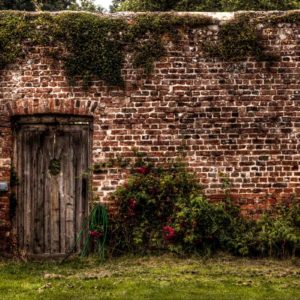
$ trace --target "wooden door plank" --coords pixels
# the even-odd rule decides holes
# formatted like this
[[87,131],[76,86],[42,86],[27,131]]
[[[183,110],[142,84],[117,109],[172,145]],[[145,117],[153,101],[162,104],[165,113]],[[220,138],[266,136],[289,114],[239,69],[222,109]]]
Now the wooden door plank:
[[19,184],[17,188],[17,196],[18,202],[16,218],[17,224],[18,245],[20,249],[24,249],[24,227],[23,229],[24,221],[24,183],[23,185],[24,177],[23,171],[24,169],[24,160],[22,156],[23,151],[24,139],[23,133],[22,131],[18,129],[16,133],[17,149],[17,175],[19,179]]
[[[84,128],[81,133],[82,135],[82,171],[84,174],[84,178],[82,192],[82,212],[80,218],[81,225],[84,221],[84,220],[88,215],[89,195],[90,186],[89,165],[89,132],[88,128]],[[85,240],[87,232],[83,232],[83,237]]]
[[45,190],[45,172],[46,170],[44,166],[45,166],[45,143],[46,133],[44,129],[41,133],[42,134],[41,138],[40,149],[39,172],[39,207],[42,216],[40,233],[41,251],[40,253],[45,253],[45,238],[46,240],[45,233],[45,202],[44,198]]
[[44,222],[45,218],[44,213],[44,200],[43,196],[44,182],[44,176],[43,172],[44,172],[43,166],[44,154],[44,130],[37,130],[34,142],[35,146],[33,154],[35,157],[36,163],[33,167],[33,171],[32,178],[35,182],[33,184],[34,188],[33,192],[34,192],[33,196],[34,206],[35,225],[34,229],[35,233],[35,246],[34,253],[40,254],[44,252]]
[[[80,221],[80,216],[82,212],[82,176],[81,172],[82,168],[81,142],[80,132],[77,131],[72,133],[72,145],[74,153],[74,166],[75,181],[74,179],[75,185],[75,209],[74,213],[75,217],[75,232],[72,234],[75,234],[81,230],[82,225]],[[80,242],[79,240],[79,245],[83,244],[82,243],[82,239]]]
[[37,169],[37,156],[36,158],[37,143],[36,138],[37,140],[37,135],[36,131],[30,131],[30,137],[28,141],[30,146],[30,152],[28,153],[29,159],[29,167],[28,165],[30,172],[29,177],[30,191],[29,189],[30,197],[31,214],[30,225],[31,231],[30,248],[29,252],[32,253],[36,253],[37,237],[37,233],[39,229],[37,227],[38,222],[38,218],[37,214],[38,212],[36,200],[37,196],[36,194],[37,190],[37,179],[36,175]]
[[44,175],[44,191],[43,195],[44,205],[44,217],[45,215],[44,224],[44,248],[45,254],[51,254],[51,206],[50,199],[51,199],[50,195],[52,191],[51,190],[51,177],[48,168],[51,155],[52,147],[52,143],[51,145],[52,140],[48,130],[47,135],[45,132],[44,143],[44,159],[43,163]]
[[26,131],[24,133],[25,148],[23,153],[22,153],[24,161],[24,192],[25,190],[24,197],[24,209],[25,207],[24,216],[24,234],[25,246],[25,250],[30,252],[31,238],[31,222],[32,216],[31,209],[30,180],[30,173],[31,169],[30,158],[31,146],[29,142],[30,136],[30,132]]
[[[50,174],[50,180],[51,192],[50,196],[51,210],[51,253],[55,254],[60,253],[60,230],[59,232],[60,226],[60,205],[59,182],[59,176],[57,176]],[[53,148],[52,155],[49,159],[57,159],[56,155],[56,135],[55,130],[52,129],[51,132],[52,142]]]
[[61,171],[58,177],[59,188],[60,210],[59,215],[60,221],[60,226],[59,230],[60,240],[60,253],[66,253],[66,205],[68,188],[67,184],[70,179],[68,174],[67,165],[69,158],[69,150],[67,138],[63,132],[64,131],[57,131],[57,137],[56,139],[57,147],[55,155],[58,160],[60,161],[61,165]]
[[70,156],[68,166],[68,170],[70,178],[68,184],[69,188],[67,200],[66,205],[66,236],[67,246],[69,249],[74,245],[75,241],[76,225],[75,213],[76,197],[76,185],[75,178],[76,174],[75,171],[74,166],[76,163],[76,159],[73,147],[72,146],[72,141],[73,141],[72,137],[69,133],[68,136],[68,144]]

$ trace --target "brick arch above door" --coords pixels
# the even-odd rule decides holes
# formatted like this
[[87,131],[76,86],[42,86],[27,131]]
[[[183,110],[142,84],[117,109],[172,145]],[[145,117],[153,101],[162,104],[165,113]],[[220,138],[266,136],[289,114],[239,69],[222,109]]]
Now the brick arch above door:
[[74,115],[89,116],[93,116],[98,107],[99,101],[73,99],[60,100],[60,99],[33,99],[26,100],[23,99],[19,100],[11,101],[6,104],[6,111],[9,116],[22,115],[45,114],[59,114]]

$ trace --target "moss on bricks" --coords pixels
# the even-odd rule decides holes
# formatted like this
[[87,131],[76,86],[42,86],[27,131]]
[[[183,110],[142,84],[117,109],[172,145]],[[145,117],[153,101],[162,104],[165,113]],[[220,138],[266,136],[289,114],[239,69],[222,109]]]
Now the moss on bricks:
[[[123,86],[123,80],[121,74],[121,70],[125,60],[126,53],[132,53],[134,67],[143,68],[146,74],[150,74],[153,68],[153,63],[163,57],[166,53],[166,40],[170,39],[176,42],[180,39],[180,33],[192,29],[205,27],[219,22],[206,15],[198,14],[184,14],[164,13],[138,14],[132,17],[129,21],[125,18],[85,13],[66,12],[53,14],[47,13],[37,13],[9,12],[0,12],[0,70],[8,65],[25,56],[24,45],[60,46],[64,49],[60,54],[56,54],[55,58],[64,61],[66,73],[71,83],[81,78],[85,87],[89,86],[93,79],[99,79],[105,81],[108,85]],[[209,56],[218,57],[224,60],[243,60],[252,55],[259,60],[267,60],[271,58],[264,55],[264,50],[262,46],[260,32],[257,28],[257,21],[252,13],[237,16],[232,20],[221,25],[217,42],[209,42],[203,46],[205,51]],[[263,22],[271,25],[284,22],[299,23],[300,13],[295,11],[282,14],[267,15]]]

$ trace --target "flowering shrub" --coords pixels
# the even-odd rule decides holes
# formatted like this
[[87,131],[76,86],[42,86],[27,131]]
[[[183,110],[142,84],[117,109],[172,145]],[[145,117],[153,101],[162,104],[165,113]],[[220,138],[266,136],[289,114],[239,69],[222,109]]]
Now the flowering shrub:
[[111,245],[113,250],[137,252],[142,253],[156,249],[166,249],[170,243],[175,242],[176,235],[175,230],[171,225],[173,212],[177,203],[190,196],[195,195],[202,194],[202,189],[194,175],[187,172],[185,168],[180,164],[174,164],[165,169],[155,168],[149,164],[142,165],[139,161],[140,166],[132,168],[132,175],[126,184],[118,188],[112,196],[118,208],[116,213],[113,217],[111,223]]
[[171,250],[181,254],[195,252],[205,254],[209,254],[217,250],[227,251],[239,255],[258,255],[265,256],[269,255],[283,257],[289,255],[297,255],[300,251],[300,211],[299,206],[295,206],[283,208],[275,215],[266,215],[257,222],[244,219],[240,216],[239,209],[231,205],[230,199],[226,198],[224,202],[214,204],[207,201],[195,175],[190,173],[180,164],[173,164],[164,169],[155,168],[149,164],[135,166],[132,170],[132,174],[127,183],[120,187],[111,196],[117,205],[117,212],[111,217],[110,248],[113,253],[137,253],[142,254],[151,251],[162,251]]

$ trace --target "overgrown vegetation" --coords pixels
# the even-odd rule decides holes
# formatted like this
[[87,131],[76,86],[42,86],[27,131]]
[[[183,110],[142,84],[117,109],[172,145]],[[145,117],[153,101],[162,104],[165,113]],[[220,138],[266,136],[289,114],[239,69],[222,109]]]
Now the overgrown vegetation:
[[121,68],[124,61],[123,49],[124,45],[122,34],[126,28],[126,24],[124,20],[118,19],[101,18],[87,14],[62,14],[57,17],[58,27],[58,34],[59,40],[63,42],[68,53],[63,57],[67,74],[72,80],[78,76],[82,78],[84,85],[88,85],[93,77],[103,80],[112,85],[122,85]]
[[210,56],[215,57],[220,57],[227,61],[240,61],[250,56],[254,57],[258,60],[264,60],[268,61],[276,58],[275,57],[266,55],[262,44],[261,35],[260,31],[256,28],[256,24],[255,20],[251,20],[251,16],[247,15],[242,15],[230,22],[225,23],[220,29],[218,35],[218,40],[215,42],[207,42],[203,44],[203,48]]
[[294,203],[289,206],[279,205],[271,212],[265,212],[259,220],[255,222],[253,221],[243,222],[237,234],[231,243],[233,253],[251,256],[269,256],[284,257],[292,255],[293,256],[300,256],[300,208],[299,203]]
[[[72,13],[27,15],[22,13],[0,13],[0,70],[26,55],[26,47],[38,45],[49,46],[52,50],[48,52],[53,58],[62,60],[71,83],[80,79],[87,88],[93,79],[104,80],[108,85],[123,86],[121,72],[127,52],[131,54],[134,67],[143,68],[146,74],[151,73],[154,63],[163,57],[166,53],[166,42],[171,40],[175,43],[181,39],[181,33],[194,28],[201,28],[217,22],[208,16],[175,15],[170,13],[137,15],[128,23],[125,18],[111,18],[85,13]],[[295,12],[282,15],[276,14],[266,18],[255,19],[248,16],[239,17],[222,25],[220,29],[217,42],[207,42],[203,47],[206,53],[214,57],[219,57],[224,60],[243,60],[249,56],[253,56],[260,60],[271,60],[270,55],[265,55],[260,36],[260,32],[257,27],[258,22],[272,26],[280,22],[299,22],[299,13]]]
[[16,61],[16,59],[22,55],[22,45],[27,35],[27,28],[26,24],[25,17],[20,15],[14,15],[3,13],[0,16],[0,68],[3,69],[7,65]]
[[0,48],[0,67],[2,68],[15,61],[24,54],[22,46],[24,43],[39,44],[46,46],[60,46],[66,49],[66,53],[59,54],[63,51],[57,51],[51,55],[64,61],[67,74],[71,81],[77,78],[81,78],[85,86],[89,85],[92,77],[100,79],[111,85],[122,86],[123,82],[121,75],[121,70],[124,60],[126,49],[134,52],[134,66],[143,67],[147,71],[151,70],[153,62],[165,54],[162,37],[170,32],[175,33],[180,27],[198,27],[207,25],[211,23],[211,17],[190,18],[168,15],[151,15],[138,16],[134,19],[133,24],[129,24],[123,19],[117,19],[82,13],[64,13],[57,15],[42,14],[35,17],[22,14],[13,14],[1,13],[0,18],[0,35],[1,39]]
[[288,206],[281,206],[270,214],[266,214],[258,221],[247,220],[240,215],[239,209],[232,204],[228,198],[222,203],[212,203],[208,202],[196,177],[187,171],[183,165],[177,163],[161,168],[157,168],[146,160],[139,158],[132,167],[132,177],[112,195],[112,200],[117,204],[117,211],[111,222],[110,251],[116,254],[133,253],[147,253],[165,251],[172,251],[181,255],[190,253],[209,254],[220,250],[230,252],[237,255],[252,256],[271,256],[282,257],[300,255],[300,206],[295,203]]

